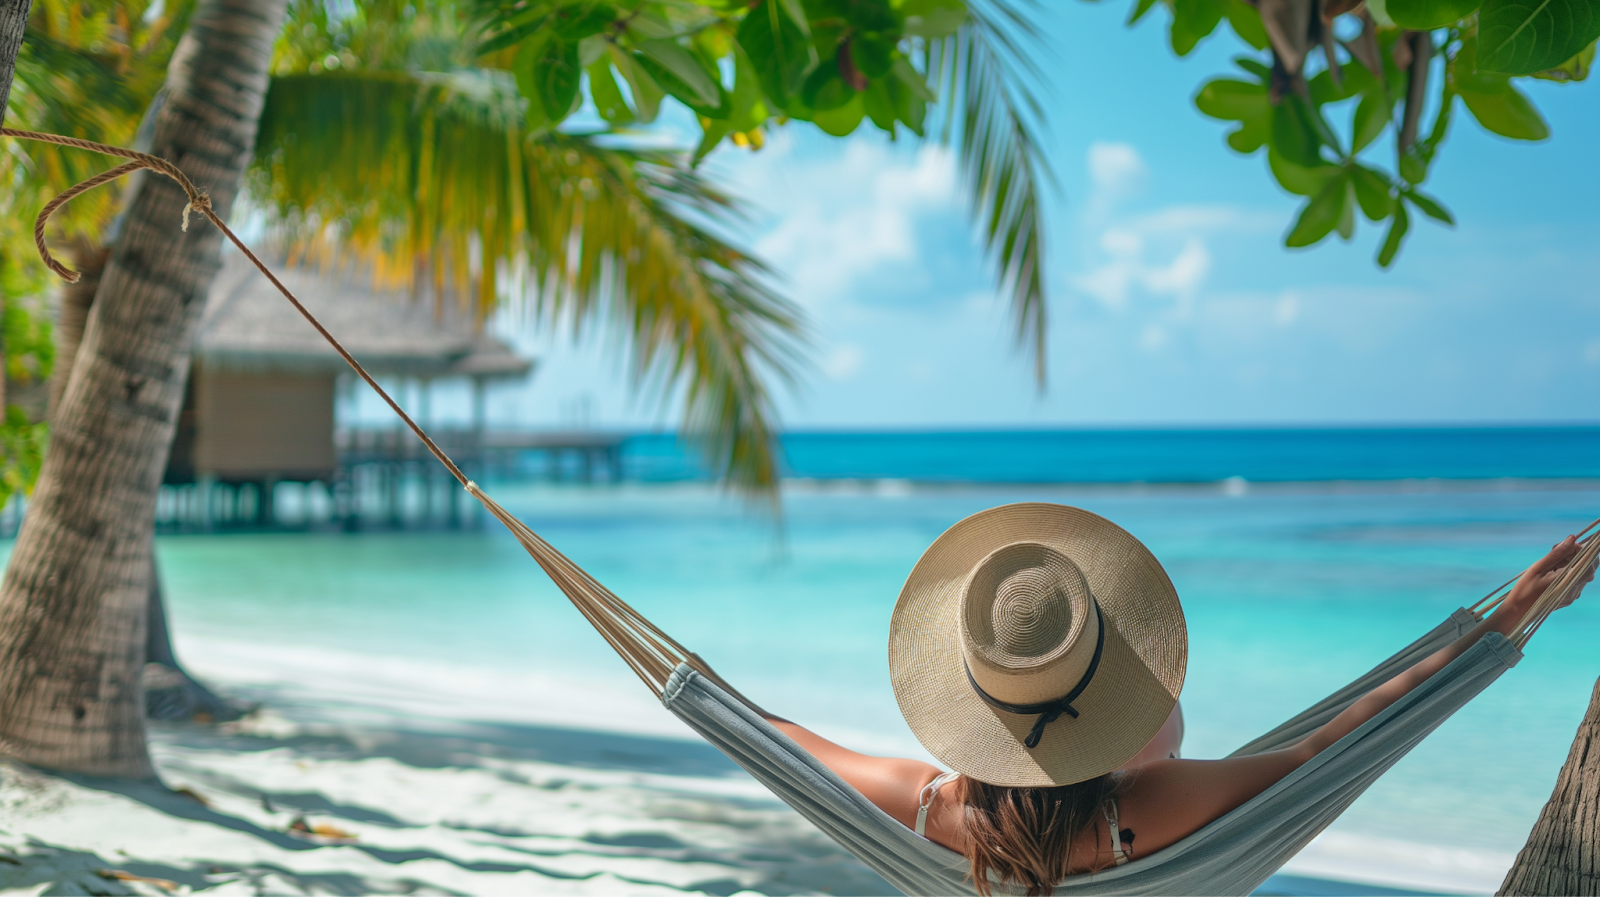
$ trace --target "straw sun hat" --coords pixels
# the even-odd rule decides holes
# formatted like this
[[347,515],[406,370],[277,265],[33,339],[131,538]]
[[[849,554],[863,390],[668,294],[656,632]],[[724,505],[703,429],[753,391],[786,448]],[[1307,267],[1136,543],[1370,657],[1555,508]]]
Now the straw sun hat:
[[1182,687],[1187,659],[1187,632],[1178,596],[1159,562],[1141,542],[1106,519],[1075,507],[1025,502],[988,509],[956,523],[929,547],[912,571],[897,602],[890,626],[889,663],[896,699],[913,733],[933,755],[956,771],[986,783],[1013,786],[1065,785],[1093,778],[1121,767],[1153,738],[1171,713]]

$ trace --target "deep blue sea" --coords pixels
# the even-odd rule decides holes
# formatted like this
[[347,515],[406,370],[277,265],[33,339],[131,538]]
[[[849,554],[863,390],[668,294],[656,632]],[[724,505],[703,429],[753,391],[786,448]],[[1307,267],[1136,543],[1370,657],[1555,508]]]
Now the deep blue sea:
[[[502,481],[489,490],[536,530],[771,709],[862,749],[922,755],[901,721],[887,680],[886,625],[903,579],[927,544],[961,517],[1000,503],[1035,499],[1080,505],[1115,520],[1145,541],[1165,564],[1182,597],[1190,628],[1186,755],[1219,756],[1311,703],[1493,587],[1600,513],[1600,428],[1525,429],[1098,431],[928,434],[795,434],[784,441],[789,474],[781,524],[691,475],[694,467],[670,437],[639,437],[628,446],[630,472],[647,481],[586,486]],[[267,699],[392,708],[393,712],[682,734],[506,533],[489,524],[472,531],[167,535],[158,544],[180,652],[202,673]],[[1542,628],[1524,662],[1438,731],[1364,796],[1291,871],[1491,892],[1548,796],[1600,667],[1600,602],[1589,598]]]
[[[1253,482],[1360,480],[1600,477],[1600,427],[1255,428],[909,432],[798,432],[782,437],[784,469],[787,477],[827,479],[903,479],[921,482],[1011,483],[1198,483],[1238,477]],[[632,437],[625,446],[625,463],[629,477],[649,481],[692,479],[701,476],[695,455],[670,434]]]

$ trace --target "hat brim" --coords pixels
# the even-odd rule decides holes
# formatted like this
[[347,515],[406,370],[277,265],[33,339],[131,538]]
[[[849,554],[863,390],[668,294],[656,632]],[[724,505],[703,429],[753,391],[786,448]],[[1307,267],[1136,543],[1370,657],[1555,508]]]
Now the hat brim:
[[[1155,556],[1135,537],[1098,515],[1074,507],[1043,503],[1019,503],[992,508],[961,520],[938,538],[915,565],[897,602],[890,625],[889,666],[896,699],[912,732],[933,755],[954,770],[988,784],[1035,787],[1072,784],[1121,768],[1158,733],[1178,700],[1187,667],[1187,629],[1176,591]],[[1093,679],[1073,704],[1080,716],[1063,715],[1047,727],[1036,749],[1022,743],[1036,719],[991,708],[970,686],[964,665],[959,620],[963,586],[973,567],[995,549],[1020,540],[1040,542],[1066,555],[1080,568],[1107,624],[1105,652]]]

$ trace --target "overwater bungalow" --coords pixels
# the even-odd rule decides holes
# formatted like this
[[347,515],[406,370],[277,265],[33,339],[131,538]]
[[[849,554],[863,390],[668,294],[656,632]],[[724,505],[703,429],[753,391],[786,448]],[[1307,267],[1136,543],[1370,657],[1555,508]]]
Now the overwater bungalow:
[[[336,394],[353,376],[339,355],[259,272],[237,253],[230,253],[209,295],[198,333],[184,402],[164,482],[173,487],[164,511],[169,523],[208,525],[217,518],[272,522],[274,488],[280,483],[321,484],[336,503],[355,504],[354,464],[376,465],[389,493],[398,496],[398,478],[409,473],[433,476],[408,435],[341,431],[335,416]],[[483,446],[485,392],[491,383],[526,379],[535,363],[477,326],[469,315],[439,313],[429,301],[374,290],[363,277],[328,275],[305,269],[279,268],[283,281],[375,377],[408,379],[422,386],[422,396],[434,382],[456,380],[470,383],[473,399],[472,426],[439,431],[439,441],[466,455]],[[334,513],[354,515],[354,507],[341,507]]]

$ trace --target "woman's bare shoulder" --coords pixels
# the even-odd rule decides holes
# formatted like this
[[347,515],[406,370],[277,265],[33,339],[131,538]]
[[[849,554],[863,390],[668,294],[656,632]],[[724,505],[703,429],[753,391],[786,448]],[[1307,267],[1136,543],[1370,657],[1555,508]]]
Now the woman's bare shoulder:
[[1249,756],[1210,760],[1176,759],[1157,760],[1125,773],[1118,799],[1124,825],[1135,830],[1140,856],[1159,850],[1184,838],[1251,799],[1298,766],[1305,759],[1292,749]]

